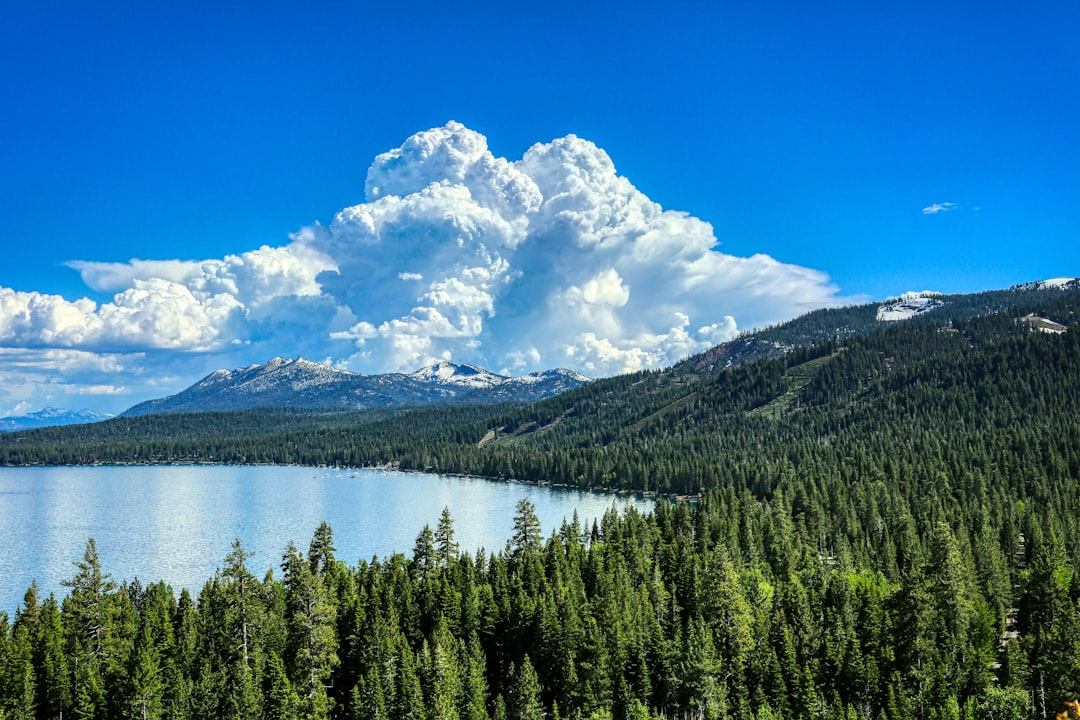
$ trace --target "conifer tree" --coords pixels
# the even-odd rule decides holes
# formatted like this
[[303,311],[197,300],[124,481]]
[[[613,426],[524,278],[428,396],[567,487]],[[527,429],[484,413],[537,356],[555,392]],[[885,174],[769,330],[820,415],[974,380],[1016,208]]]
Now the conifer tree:
[[244,667],[250,670],[253,645],[253,638],[258,612],[256,607],[255,578],[248,570],[246,564],[252,554],[243,549],[240,538],[233,541],[231,552],[225,557],[224,575],[231,582],[228,589],[228,604],[235,617],[235,632],[237,636],[240,659]]
[[85,648],[98,663],[104,658],[109,637],[113,627],[114,609],[108,595],[117,587],[111,576],[102,572],[94,538],[89,538],[84,551],[83,559],[75,564],[79,572],[70,580],[63,583],[72,589],[65,603],[66,618],[70,621],[75,648]]
[[457,556],[458,544],[455,539],[454,524],[449,508],[444,506],[434,536],[435,547],[440,565],[444,567],[448,566],[451,560]]
[[535,511],[535,505],[527,498],[522,498],[516,504],[512,535],[510,543],[515,553],[538,550],[542,539],[540,523]]
[[435,537],[429,525],[425,525],[418,535],[414,544],[412,567],[414,574],[421,579],[427,578],[434,570],[436,563]]
[[297,715],[304,720],[320,720],[327,717],[333,705],[326,689],[332,672],[339,663],[337,652],[336,617],[337,610],[320,576],[312,571],[311,565],[303,560],[291,542],[284,556],[282,566],[286,590],[288,641],[287,645],[291,667],[290,680],[298,699]]
[[487,701],[487,682],[485,674],[486,664],[482,649],[478,638],[474,633],[470,638],[466,653],[465,668],[459,715],[463,720],[488,720]]
[[333,533],[329,524],[324,520],[316,530],[309,547],[308,557],[312,572],[324,575],[329,572],[335,560],[334,553],[336,549],[333,545]]
[[542,687],[527,653],[516,668],[512,666],[509,674],[510,680],[508,691],[507,713],[509,720],[542,720],[544,716],[544,710],[541,698]]
[[164,716],[165,685],[159,653],[152,640],[144,631],[133,657],[128,676],[130,680],[130,689],[127,695],[127,707],[130,716],[146,720],[156,720]]

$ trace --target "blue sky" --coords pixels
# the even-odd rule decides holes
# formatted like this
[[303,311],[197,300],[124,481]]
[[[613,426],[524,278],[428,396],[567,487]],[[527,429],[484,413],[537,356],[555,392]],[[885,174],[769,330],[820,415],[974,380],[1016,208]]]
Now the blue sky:
[[[0,414],[52,405],[119,411],[143,399],[177,391],[210,370],[300,353],[368,373],[447,356],[513,373],[563,364],[596,375],[659,364],[739,330],[789,317],[811,307],[927,289],[956,292],[1002,287],[1034,279],[1080,274],[1080,70],[1080,4],[1044,2],[1035,9],[971,3],[832,4],[827,10],[804,3],[636,5],[632,3],[359,3],[188,5],[45,2],[5,8],[1,24],[0,211],[5,233],[0,316]],[[434,227],[447,212],[488,217],[452,193],[419,203],[423,183],[453,180],[456,164],[427,165],[399,195],[415,194],[421,218],[374,206],[377,238],[330,230],[339,211],[376,201],[364,188],[376,157],[453,120],[464,127],[424,141],[469,143],[476,168],[503,159],[535,181],[543,204],[570,179],[521,162],[529,149],[573,134],[588,144],[558,146],[565,167],[585,167],[603,152],[615,167],[573,211],[590,218],[614,201],[684,213],[650,216],[639,227],[604,226],[622,249],[591,231],[571,237],[536,204],[463,244]],[[173,327],[136,310],[167,283],[191,290],[198,310]],[[276,284],[230,290],[247,271],[273,264]],[[639,238],[672,235],[647,261]],[[467,185],[475,202],[494,175]],[[284,282],[291,262],[312,275]],[[246,257],[263,246],[288,252]],[[471,255],[447,255],[452,240]],[[216,261],[198,269],[171,261]],[[164,263],[135,268],[131,259]],[[553,327],[551,315],[573,319]]]

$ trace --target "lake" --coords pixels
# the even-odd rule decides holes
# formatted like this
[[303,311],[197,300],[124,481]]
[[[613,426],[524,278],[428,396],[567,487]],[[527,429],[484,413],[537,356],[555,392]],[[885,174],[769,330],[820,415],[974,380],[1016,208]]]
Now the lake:
[[88,537],[95,537],[102,568],[118,582],[138,577],[143,584],[165,579],[178,595],[183,586],[196,593],[221,565],[235,537],[254,555],[248,566],[260,578],[271,566],[280,578],[280,560],[290,539],[305,553],[316,528],[324,519],[332,526],[337,557],[351,564],[400,551],[411,556],[415,539],[426,523],[434,529],[444,506],[450,509],[461,551],[502,550],[511,534],[515,504],[527,497],[535,506],[546,536],[577,511],[583,523],[598,518],[614,505],[621,511],[631,505],[648,513],[654,501],[639,497],[468,478],[370,469],[353,470],[284,466],[171,465],[167,466],[116,466],[0,468],[0,610],[12,615],[35,577],[44,596],[67,594],[61,582],[74,576]]

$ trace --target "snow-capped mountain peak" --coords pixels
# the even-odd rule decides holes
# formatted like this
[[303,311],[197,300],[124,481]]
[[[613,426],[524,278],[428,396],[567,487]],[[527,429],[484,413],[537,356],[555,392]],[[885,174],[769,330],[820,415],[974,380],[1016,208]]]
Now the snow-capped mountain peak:
[[443,361],[409,374],[362,375],[301,358],[292,359],[278,357],[261,364],[230,370],[217,370],[177,395],[141,403],[128,410],[126,416],[163,412],[200,412],[242,410],[265,407],[297,407],[324,410],[352,410],[411,405],[428,405],[436,403],[485,403],[534,401],[570,390],[590,381],[578,373],[560,369],[513,378],[493,373],[473,365]]
[[1061,277],[1035,281],[1016,286],[1012,289],[1020,291],[1043,290],[1054,288],[1063,290],[1080,288],[1080,278],[1072,277]]
[[473,365],[456,363],[448,361],[443,361],[421,369],[411,374],[410,377],[423,382],[472,388],[489,388],[501,384],[508,379],[504,376],[495,374]]
[[590,382],[589,378],[575,371],[563,368],[556,368],[556,369],[541,371],[531,373],[512,379],[520,383],[532,383],[555,379],[565,379],[571,382],[584,383]]
[[39,411],[20,416],[16,416],[0,418],[0,432],[15,431],[40,427],[90,423],[102,421],[114,417],[113,415],[84,409],[74,411],[51,407],[47,407]]
[[919,292],[907,292],[895,298],[891,298],[878,308],[877,315],[877,321],[890,322],[904,320],[932,310],[944,304],[940,298],[942,293],[931,291],[923,291]]

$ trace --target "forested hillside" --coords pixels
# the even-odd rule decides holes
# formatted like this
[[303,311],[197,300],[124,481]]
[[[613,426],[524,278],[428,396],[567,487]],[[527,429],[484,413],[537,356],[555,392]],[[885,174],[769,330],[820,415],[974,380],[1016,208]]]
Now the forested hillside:
[[[516,509],[514,537],[500,554],[459,553],[449,513],[419,533],[412,553],[352,565],[335,558],[330,527],[319,527],[305,555],[287,545],[278,576],[252,577],[240,541],[197,596],[135,581],[117,585],[102,568],[92,540],[73,574],[67,599],[41,598],[32,586],[12,623],[0,618],[0,717],[157,718],[593,718],[1012,718],[1051,717],[1080,691],[1080,629],[1075,560],[1060,538],[1075,534],[1075,515],[1057,517],[1039,498],[1003,504],[1000,494],[964,481],[970,500],[954,511],[937,507],[926,515],[886,481],[867,478],[849,492],[795,475],[764,502],[745,488],[710,491],[697,505],[660,503],[650,516],[609,514],[593,528],[568,522],[544,541],[527,500]],[[1053,489],[1035,481],[1038,495]]]
[[928,473],[941,453],[964,465],[981,459],[976,446],[990,452],[1008,437],[1010,451],[1017,451],[1017,438],[1039,438],[1040,444],[1068,444],[1074,437],[1078,382],[1077,333],[1041,333],[1025,316],[1034,314],[1067,327],[1076,323],[1079,292],[1041,293],[1041,302],[984,315],[950,318],[941,308],[916,321],[890,325],[840,341],[833,339],[793,349],[785,355],[720,370],[697,371],[695,358],[668,370],[634,373],[598,381],[546,401],[523,406],[406,409],[359,413],[211,413],[121,418],[97,424],[0,435],[0,464],[199,461],[363,465],[395,464],[404,469],[433,470],[539,482],[689,494],[734,484],[769,493],[784,466],[845,467],[860,456],[873,465],[917,465],[917,474]]
[[665,718],[1050,718],[1080,694],[1080,305],[1074,290],[987,315],[920,320],[793,350],[786,355],[722,370],[695,370],[693,365],[616,377],[531,406],[394,412],[377,416],[251,415],[148,417],[3,437],[0,450],[7,462],[208,459],[244,462],[398,463],[403,467],[700,496],[693,504],[662,498],[650,516],[609,514],[595,529],[567,524],[545,541],[537,536],[528,505],[517,507],[517,536],[504,551],[477,557],[456,552],[449,517],[419,533],[414,553],[354,565],[333,559],[328,528],[319,529],[307,557],[288,549],[279,578],[251,578],[239,545],[198,597],[179,597],[159,585],[114,587],[104,580],[91,545],[63,603],[29,593],[25,607],[0,633],[3,711],[13,717],[55,717],[60,709],[79,717]]

